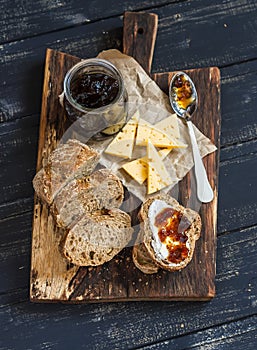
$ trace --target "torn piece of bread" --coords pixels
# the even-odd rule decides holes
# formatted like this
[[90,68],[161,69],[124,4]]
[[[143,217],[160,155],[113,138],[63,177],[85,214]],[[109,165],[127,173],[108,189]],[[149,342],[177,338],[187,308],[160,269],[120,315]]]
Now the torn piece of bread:
[[35,176],[33,180],[33,186],[38,196],[45,202],[50,205],[57,194],[66,184],[74,178],[81,177],[85,175],[89,175],[95,168],[99,160],[100,156],[98,152],[77,140],[71,138],[68,142],[57,147],[51,154],[45,167],[40,170]]
[[[148,273],[153,273],[157,272],[153,264],[169,271],[174,271],[179,270],[187,266],[192,259],[195,247],[195,242],[199,239],[201,230],[201,219],[198,213],[188,208],[182,206],[173,198],[166,194],[160,194],[151,197],[144,202],[139,213],[140,229],[138,243],[133,249],[133,259],[136,266],[143,272]],[[149,272],[147,264],[150,258]]]
[[128,244],[132,237],[133,229],[131,226],[131,219],[128,214],[118,209],[113,209],[109,210],[101,210],[85,215],[73,228],[69,230],[62,245],[62,252],[67,259],[72,263],[79,266],[97,266],[109,261],[124,248]]
[[73,180],[62,189],[55,198],[51,207],[58,226],[65,227],[69,227],[79,220],[79,218],[88,213],[101,209],[119,208],[123,202],[124,196],[124,192],[122,184],[118,177],[107,169],[101,169],[88,176]]

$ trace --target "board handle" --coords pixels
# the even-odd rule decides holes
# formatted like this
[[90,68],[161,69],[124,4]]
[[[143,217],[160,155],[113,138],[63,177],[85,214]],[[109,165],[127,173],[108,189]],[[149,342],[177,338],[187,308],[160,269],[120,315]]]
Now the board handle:
[[157,31],[158,25],[158,15],[152,13],[140,12],[124,12],[123,29],[123,53],[131,56],[136,59],[148,74],[150,74]]

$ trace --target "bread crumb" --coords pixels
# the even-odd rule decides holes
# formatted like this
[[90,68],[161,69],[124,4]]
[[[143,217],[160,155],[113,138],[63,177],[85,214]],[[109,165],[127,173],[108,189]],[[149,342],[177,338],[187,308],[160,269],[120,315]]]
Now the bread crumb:
[[145,283],[146,287],[149,283],[147,282]]
[[136,289],[136,291],[135,289],[136,293],[140,290]]
[[141,282],[142,282],[142,279],[140,277],[138,281]]
[[180,326],[182,328],[184,328],[184,324],[182,322]]

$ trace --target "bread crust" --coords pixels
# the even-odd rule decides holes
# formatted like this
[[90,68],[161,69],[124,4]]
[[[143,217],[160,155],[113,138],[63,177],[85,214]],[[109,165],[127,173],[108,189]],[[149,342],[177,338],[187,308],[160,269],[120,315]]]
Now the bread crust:
[[63,227],[70,227],[80,219],[85,214],[101,209],[119,208],[123,202],[124,196],[124,190],[121,182],[118,177],[107,169],[100,169],[85,177],[73,180],[62,189],[55,198],[51,207],[51,211],[55,219],[58,226]]
[[45,166],[37,172],[33,180],[33,186],[38,196],[41,200],[49,205],[51,205],[55,197],[64,186],[73,179],[82,176],[89,175],[94,169],[99,161],[100,155],[97,151],[75,139],[70,139],[66,143],[59,146],[51,153]]
[[158,272],[159,268],[159,266],[153,261],[148,252],[146,248],[143,244],[139,244],[134,246],[132,252],[132,258],[134,263],[136,267],[144,273],[147,274],[153,274]]
[[[140,227],[139,238],[142,243],[139,243],[137,247],[136,245],[133,250],[133,256],[137,257],[138,253],[137,250],[141,250],[141,254],[148,254],[148,256],[154,264],[168,271],[173,271],[180,270],[186,267],[192,259],[194,253],[195,247],[195,242],[199,239],[201,230],[201,220],[200,215],[196,212],[189,208],[186,208],[181,205],[173,198],[166,194],[159,194],[149,197],[142,205],[140,211],[138,215],[140,222]],[[169,205],[176,210],[180,211],[187,219],[191,223],[189,227],[186,232],[186,234],[188,237],[188,241],[190,245],[188,257],[180,263],[175,265],[163,260],[158,259],[152,246],[152,233],[148,217],[148,211],[150,206],[155,199],[163,200]],[[136,262],[135,265],[143,272],[147,270],[147,266],[141,266],[135,258]]]
[[133,233],[133,229],[131,226],[131,219],[128,214],[118,209],[113,209],[109,210],[102,210],[87,214],[70,230],[68,232],[62,244],[61,249],[62,254],[72,263],[79,266],[96,266],[101,265],[110,260],[116,255],[128,244],[132,237]]

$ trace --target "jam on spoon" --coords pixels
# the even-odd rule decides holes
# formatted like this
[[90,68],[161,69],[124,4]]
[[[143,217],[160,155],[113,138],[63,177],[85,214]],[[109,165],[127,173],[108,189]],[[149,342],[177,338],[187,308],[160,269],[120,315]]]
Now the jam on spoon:
[[209,182],[205,168],[201,157],[196,138],[192,122],[191,121],[192,114],[196,111],[198,103],[198,97],[197,92],[195,86],[193,82],[187,74],[183,72],[177,72],[170,82],[169,93],[170,103],[175,113],[186,122],[187,125],[192,147],[192,151],[194,160],[197,189],[197,196],[199,200],[204,203],[207,203],[213,200],[214,194]]
[[184,74],[179,74],[175,79],[173,83],[173,87],[174,91],[176,98],[175,96],[176,101],[180,108],[184,109],[185,110],[194,102],[195,98],[193,92],[192,86],[189,80],[187,79],[186,78]]

